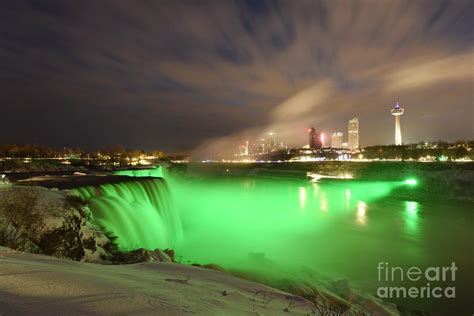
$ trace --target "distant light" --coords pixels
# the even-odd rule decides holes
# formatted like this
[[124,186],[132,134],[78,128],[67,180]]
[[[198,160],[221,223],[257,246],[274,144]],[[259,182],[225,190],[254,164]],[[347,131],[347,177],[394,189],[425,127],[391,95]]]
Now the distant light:
[[320,137],[322,145],[324,145],[324,135],[322,132]]
[[139,164],[144,165],[151,165],[151,162],[147,160],[143,159],[140,159],[138,162]]
[[415,179],[407,179],[406,181],[405,179],[405,184],[413,186],[417,184],[417,180]]

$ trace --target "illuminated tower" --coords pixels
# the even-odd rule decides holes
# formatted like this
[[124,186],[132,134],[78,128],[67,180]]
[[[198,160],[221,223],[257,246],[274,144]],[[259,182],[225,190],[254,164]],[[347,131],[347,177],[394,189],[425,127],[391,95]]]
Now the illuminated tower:
[[395,106],[391,111],[391,114],[395,116],[395,145],[402,145],[402,140],[400,124],[400,117],[403,113],[404,115],[404,108],[401,108],[398,102],[397,102]]
[[358,118],[352,118],[348,123],[348,143],[349,147],[351,150],[355,150],[359,148],[359,123]]

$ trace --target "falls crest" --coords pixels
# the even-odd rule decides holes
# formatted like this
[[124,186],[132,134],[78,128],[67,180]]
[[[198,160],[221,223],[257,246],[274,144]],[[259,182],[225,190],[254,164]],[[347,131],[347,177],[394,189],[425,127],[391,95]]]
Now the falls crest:
[[75,189],[89,202],[94,221],[113,233],[117,238],[117,242],[121,250],[131,250],[139,248],[153,249],[158,248],[173,248],[180,238],[182,233],[180,217],[173,204],[167,183],[163,178],[155,178],[151,179],[142,179],[118,183],[105,184],[95,187],[86,187]]

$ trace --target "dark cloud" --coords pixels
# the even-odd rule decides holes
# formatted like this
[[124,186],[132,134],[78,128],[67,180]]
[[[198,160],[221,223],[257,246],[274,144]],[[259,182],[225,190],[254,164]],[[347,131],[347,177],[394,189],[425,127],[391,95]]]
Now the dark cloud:
[[0,127],[0,141],[37,142],[58,146],[83,146],[91,148],[117,143],[129,146],[173,150],[191,149],[215,137],[228,136],[227,141],[217,143],[231,149],[245,137],[257,137],[271,128],[291,144],[300,145],[305,142],[304,129],[311,124],[326,132],[345,130],[346,121],[355,115],[361,118],[362,145],[392,142],[392,118],[389,113],[390,106],[398,100],[405,106],[406,112],[402,119],[405,141],[444,139],[451,140],[473,137],[473,56],[472,52],[474,11],[472,1],[206,1],[58,1],[36,0],[3,2],[0,6],[0,71],[2,123]]

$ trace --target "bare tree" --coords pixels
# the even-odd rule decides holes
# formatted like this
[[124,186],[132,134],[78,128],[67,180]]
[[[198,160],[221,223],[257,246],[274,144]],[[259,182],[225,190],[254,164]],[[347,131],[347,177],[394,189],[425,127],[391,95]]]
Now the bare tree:
[[37,190],[30,188],[22,188],[20,189],[0,192],[0,245],[19,250],[31,251],[33,245],[30,241],[29,236],[32,232],[36,231],[42,224],[41,218],[35,210],[39,200],[40,195]]

